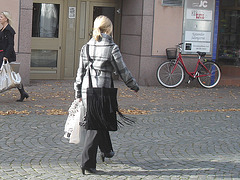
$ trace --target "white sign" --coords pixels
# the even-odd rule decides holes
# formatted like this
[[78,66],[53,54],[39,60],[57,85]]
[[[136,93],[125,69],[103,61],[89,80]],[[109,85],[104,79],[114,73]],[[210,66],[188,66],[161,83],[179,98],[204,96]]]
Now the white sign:
[[210,10],[205,10],[191,9],[187,9],[187,13],[186,15],[187,19],[196,20],[212,20],[212,11]]
[[208,56],[212,54],[212,48],[214,29],[215,1],[217,0],[185,0],[184,3],[184,10],[183,29],[183,33],[182,40],[184,44],[184,48],[183,49],[182,54],[194,54],[198,51],[206,52]]
[[76,16],[76,7],[69,7],[69,15],[68,15],[70,19],[77,17]]
[[185,42],[184,49],[186,52],[192,52],[196,53],[198,51],[209,53],[211,48],[210,47],[210,43],[198,42]]
[[210,42],[211,40],[211,32],[207,32],[195,31],[185,31],[185,41],[205,41]]

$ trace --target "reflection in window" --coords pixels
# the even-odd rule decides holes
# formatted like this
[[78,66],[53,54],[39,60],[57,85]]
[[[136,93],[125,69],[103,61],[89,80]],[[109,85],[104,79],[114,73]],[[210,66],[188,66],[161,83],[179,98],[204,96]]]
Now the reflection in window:
[[31,67],[49,67],[53,68],[57,67],[57,57],[58,51],[56,50],[32,50],[31,55]]
[[33,12],[32,31],[32,37],[54,38],[58,38],[59,26],[59,15],[60,5],[58,4],[54,4],[38,3],[34,3],[33,6]]
[[219,63],[226,65],[231,65],[240,66],[240,33],[239,35],[240,29],[240,11],[235,10],[223,9],[220,11],[219,32],[219,38],[218,36],[219,42],[219,50],[218,48]]

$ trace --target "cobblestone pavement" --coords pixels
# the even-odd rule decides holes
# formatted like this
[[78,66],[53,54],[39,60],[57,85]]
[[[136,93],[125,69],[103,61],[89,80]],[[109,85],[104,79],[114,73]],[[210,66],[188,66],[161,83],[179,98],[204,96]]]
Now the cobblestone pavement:
[[112,159],[108,159],[103,163],[98,155],[97,168],[100,172],[96,175],[82,175],[80,169],[81,154],[82,148],[78,145],[70,144],[63,137],[63,129],[67,117],[66,113],[74,97],[72,89],[72,81],[66,80],[64,81],[32,81],[31,86],[25,87],[31,97],[22,103],[16,103],[18,92],[14,89],[4,93],[0,94],[1,109],[0,124],[0,179],[64,179],[135,179],[233,179],[240,179],[240,102],[240,87],[219,87],[212,89],[205,89],[193,84],[173,89],[168,89],[161,87],[141,87],[141,91],[137,95],[124,87],[122,82],[117,81],[116,85],[119,89],[119,103],[121,108],[136,114],[129,115],[137,118],[136,124],[132,126],[126,126],[116,132],[110,132],[116,154]]

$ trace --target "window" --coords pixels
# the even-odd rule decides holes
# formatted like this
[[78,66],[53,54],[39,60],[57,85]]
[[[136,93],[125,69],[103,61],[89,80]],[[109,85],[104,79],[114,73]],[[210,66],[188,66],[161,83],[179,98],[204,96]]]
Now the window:
[[182,6],[183,4],[183,0],[162,0],[162,6]]
[[107,16],[112,22],[114,27],[115,8],[113,7],[106,7],[94,6],[93,13],[93,20],[100,15],[104,15]]
[[229,9],[221,9],[220,13],[219,30],[219,38],[218,36],[219,41],[218,56],[218,60],[220,64],[229,65],[240,66],[240,33],[239,35],[240,27],[240,8],[239,10]]
[[34,3],[33,6],[33,11],[32,30],[32,37],[51,38],[58,38],[59,26],[59,13],[60,5],[58,4],[54,4],[38,3]]
[[32,50],[31,53],[31,67],[49,67],[53,68],[57,67],[58,51],[56,50]]
[[222,5],[223,6],[228,7],[235,6],[235,0],[223,0],[221,1]]

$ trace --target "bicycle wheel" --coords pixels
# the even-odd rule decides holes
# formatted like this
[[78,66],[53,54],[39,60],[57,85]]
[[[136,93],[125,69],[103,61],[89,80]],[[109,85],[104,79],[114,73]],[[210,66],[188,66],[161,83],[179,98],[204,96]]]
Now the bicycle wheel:
[[[157,72],[157,78],[160,84],[166,87],[171,88],[176,87],[181,84],[184,78],[184,71],[181,65],[173,62],[167,62],[169,61],[165,62],[164,62],[158,67]],[[176,67],[174,66],[176,65]],[[174,72],[173,70],[174,68]]]
[[[199,73],[199,77],[197,77],[199,84],[205,88],[211,88],[215,87],[218,83],[220,79],[221,75],[220,69],[216,63],[212,62],[205,62],[203,64],[205,65],[201,67],[198,72]],[[205,68],[205,66],[208,69],[207,71]]]

